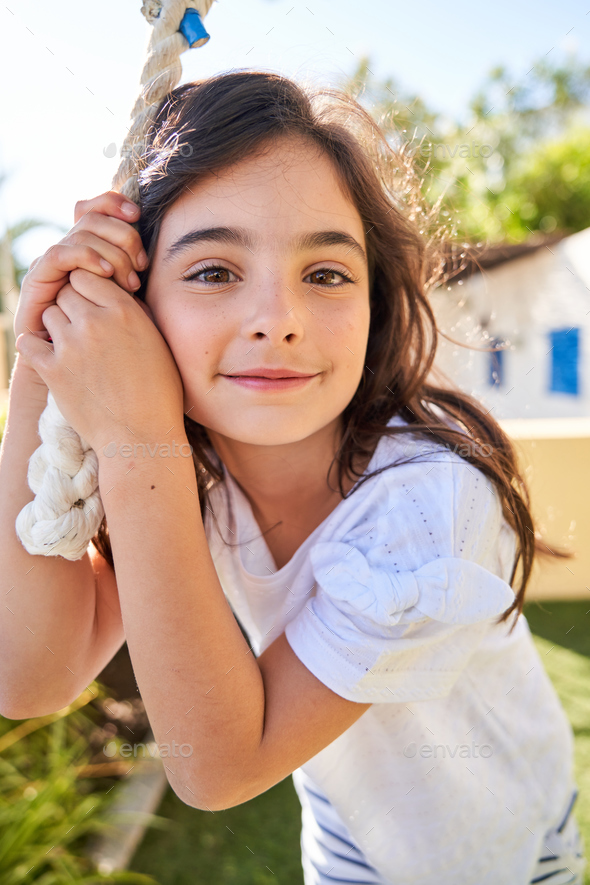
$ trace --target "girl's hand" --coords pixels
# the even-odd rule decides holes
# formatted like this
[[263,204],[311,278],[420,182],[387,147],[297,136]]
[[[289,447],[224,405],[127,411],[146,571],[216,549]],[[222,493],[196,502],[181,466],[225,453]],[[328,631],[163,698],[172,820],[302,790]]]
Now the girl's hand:
[[[68,281],[70,271],[79,267],[105,278],[113,276],[119,287],[129,292],[139,289],[139,280],[135,275],[135,270],[142,270],[148,264],[139,233],[130,225],[139,219],[140,209],[116,191],[109,191],[93,199],[80,201],[76,205],[74,215],[76,224],[59,243],[51,247],[40,257],[34,260],[23,280],[14,326],[15,337],[26,332],[38,332],[38,336],[46,340],[48,336],[42,321],[42,314],[49,305],[55,303],[56,296]],[[133,206],[135,211],[131,216],[122,211],[125,205]],[[101,264],[101,260],[107,262],[107,268]],[[141,259],[142,253],[145,257],[142,265]]]
[[150,317],[149,308],[114,282],[85,269],[78,268],[70,272],[70,282],[60,289],[55,302],[42,310],[41,319],[52,338],[52,346],[28,331],[17,338],[16,349],[46,383],[66,421],[102,457],[104,446],[157,440],[169,444],[180,434],[184,437],[183,387],[179,372],[169,347]]

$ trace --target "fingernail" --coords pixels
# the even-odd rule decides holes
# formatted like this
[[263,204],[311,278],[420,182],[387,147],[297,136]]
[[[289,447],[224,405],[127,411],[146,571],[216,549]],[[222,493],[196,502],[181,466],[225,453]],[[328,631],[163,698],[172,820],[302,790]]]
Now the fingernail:
[[128,280],[130,288],[134,289],[139,288],[141,284],[139,278],[133,270],[129,275]]
[[135,215],[137,211],[137,207],[135,204],[128,202],[122,204],[122,209],[123,213],[129,216]]
[[139,267],[143,270],[147,266],[148,262],[148,257],[146,252],[143,249],[139,254],[137,258],[137,262]]
[[112,272],[114,269],[113,265],[105,259],[101,258],[100,263],[104,270],[108,272]]

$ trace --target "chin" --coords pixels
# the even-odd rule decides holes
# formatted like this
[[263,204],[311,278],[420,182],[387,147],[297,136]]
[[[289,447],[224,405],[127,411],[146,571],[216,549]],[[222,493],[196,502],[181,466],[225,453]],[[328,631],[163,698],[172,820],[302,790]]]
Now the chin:
[[326,422],[322,420],[313,423],[302,415],[279,416],[276,409],[269,408],[264,410],[265,414],[261,415],[238,417],[228,425],[225,421],[221,426],[217,420],[210,425],[211,429],[228,438],[244,444],[259,446],[277,446],[286,445],[303,440],[319,430]]

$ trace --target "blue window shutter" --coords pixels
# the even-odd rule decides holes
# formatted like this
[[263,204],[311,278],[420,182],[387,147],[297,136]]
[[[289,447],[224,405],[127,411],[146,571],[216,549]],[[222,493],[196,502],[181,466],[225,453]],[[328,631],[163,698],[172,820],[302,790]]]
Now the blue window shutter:
[[[492,386],[501,386],[504,382],[504,350],[496,350],[494,351],[489,351],[488,374],[488,383]],[[490,346],[497,347],[504,343],[504,339],[498,338],[493,338],[490,343]]]
[[551,370],[550,391],[579,395],[578,375],[579,349],[579,329],[575,328],[554,330],[549,333],[551,346]]

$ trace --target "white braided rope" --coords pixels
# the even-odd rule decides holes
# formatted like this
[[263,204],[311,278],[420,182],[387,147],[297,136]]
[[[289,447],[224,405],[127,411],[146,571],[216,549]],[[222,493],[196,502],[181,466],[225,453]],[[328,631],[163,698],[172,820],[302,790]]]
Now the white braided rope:
[[29,486],[37,496],[20,511],[16,521],[16,532],[30,554],[61,555],[69,559],[79,559],[84,554],[90,539],[97,532],[104,515],[104,508],[98,492],[98,460],[96,454],[65,421],[50,391],[47,404],[39,419],[39,434],[44,442],[35,451],[29,460],[27,478]]
[[147,48],[148,56],[141,75],[141,92],[131,112],[132,123],[121,149],[122,160],[111,187],[138,203],[137,174],[140,169],[146,146],[145,138],[158,105],[167,92],[177,85],[182,75],[180,56],[188,47],[187,41],[178,29],[186,10],[190,8],[195,9],[203,19],[213,4],[213,0],[145,0],[141,11],[154,28]]
[[[27,481],[36,498],[22,509],[16,520],[16,532],[27,552],[33,555],[59,555],[68,560],[78,560],[84,555],[104,516],[104,509],[98,489],[98,457],[92,449],[65,420],[49,390],[48,403],[39,419],[39,434],[43,443],[29,459]],[[121,149],[121,162],[112,182],[112,189],[139,203],[137,176],[142,167],[147,133],[161,99],[179,83],[182,73],[180,56],[190,45],[178,28],[187,9],[195,9],[203,19],[215,0],[146,0],[140,10],[153,28],[147,50],[148,56],[140,77],[141,91],[131,113],[131,126]]]

